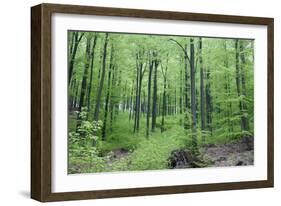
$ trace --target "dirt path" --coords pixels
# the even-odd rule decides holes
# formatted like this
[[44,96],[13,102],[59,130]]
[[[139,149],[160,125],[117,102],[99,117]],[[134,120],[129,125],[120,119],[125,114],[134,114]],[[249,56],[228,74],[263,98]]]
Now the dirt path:
[[234,166],[249,165],[253,165],[254,161],[253,137],[244,137],[239,140],[228,143],[215,145],[206,145],[199,149],[200,155],[194,155],[190,150],[186,149],[180,149],[172,151],[169,160],[169,167],[173,169],[185,168],[206,167],[215,167]]
[[113,163],[117,161],[126,157],[131,154],[129,151],[122,148],[121,149],[117,149],[113,151],[110,153],[108,162],[105,163],[109,166],[112,166]]
[[212,167],[233,166],[249,165],[253,165],[254,161],[253,139],[253,137],[244,137],[240,139],[240,140],[229,143],[217,145],[209,145],[204,147],[201,152],[203,153],[205,157],[209,158],[213,164],[209,165]]

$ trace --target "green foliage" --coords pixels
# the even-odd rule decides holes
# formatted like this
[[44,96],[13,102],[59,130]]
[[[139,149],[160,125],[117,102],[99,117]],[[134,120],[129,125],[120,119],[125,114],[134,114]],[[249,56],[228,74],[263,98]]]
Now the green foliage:
[[[69,99],[70,103],[68,120],[69,158],[69,173],[76,173],[149,170],[168,169],[168,159],[172,151],[178,149],[188,149],[198,155],[198,161],[194,163],[196,167],[205,167],[212,164],[205,156],[200,157],[200,149],[205,145],[226,143],[247,136],[254,136],[254,59],[253,40],[239,40],[238,51],[235,45],[236,40],[232,39],[208,38],[202,38],[202,54],[203,64],[199,60],[199,38],[193,36],[195,49],[195,105],[196,126],[192,125],[190,72],[190,60],[185,59],[184,49],[190,55],[190,37],[134,34],[108,33],[108,47],[104,52],[104,47],[106,32],[78,32],[80,36],[84,34],[79,44],[74,64],[73,75],[69,85]],[[157,73],[157,96],[156,101],[157,109],[156,128],[154,132],[151,131],[151,116],[153,97],[153,85],[150,91],[151,95],[150,122],[148,126],[149,135],[146,139],[148,90],[148,73],[149,61],[154,61],[156,57],[150,54],[157,52],[159,63]],[[82,82],[86,60],[85,53],[87,38],[93,47],[93,36],[97,36],[97,42],[94,50],[91,49],[92,82],[90,86],[90,71],[87,77],[84,97],[81,112],[77,112],[82,91]],[[136,64],[140,60],[143,71],[141,84],[139,129],[134,132],[137,95],[137,73]],[[205,128],[203,128],[200,105],[202,100],[200,94],[202,77],[199,72],[202,65],[203,69],[204,93]],[[93,121],[97,99],[97,93],[102,86],[101,94],[98,121]],[[68,39],[70,52],[74,32],[70,30]],[[241,128],[242,118],[247,119],[249,128]],[[162,73],[162,68],[168,68],[165,82]],[[101,69],[105,65],[103,84],[101,81]],[[163,102],[164,82],[166,99],[165,107]],[[207,85],[210,98],[207,103]],[[136,58],[139,51],[143,51],[142,55]],[[105,108],[106,96],[108,101],[108,107]],[[237,88],[237,79],[239,79],[240,88]],[[111,64],[111,77],[108,71]],[[237,64],[236,53],[240,59]],[[86,108],[88,99],[91,104]],[[242,76],[245,80],[242,86]],[[207,141],[202,142],[203,136]],[[164,113],[164,122],[161,121]],[[105,83],[110,81],[110,86]],[[239,69],[237,77],[237,68]],[[154,82],[150,82],[152,86]]]
[[80,124],[77,128],[77,132],[69,132],[69,165],[78,165],[82,163],[87,162],[89,168],[95,168],[95,171],[98,172],[103,170],[104,160],[103,158],[99,156],[99,153],[96,147],[92,143],[98,141],[99,137],[95,135],[101,128],[101,121],[95,122],[97,121],[88,121],[87,118],[88,112],[87,114],[86,108],[82,108],[82,111],[78,114],[80,119]]

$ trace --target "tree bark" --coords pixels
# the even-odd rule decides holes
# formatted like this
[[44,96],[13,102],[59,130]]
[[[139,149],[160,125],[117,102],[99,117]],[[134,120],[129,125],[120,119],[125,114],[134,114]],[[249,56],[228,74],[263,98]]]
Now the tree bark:
[[188,93],[189,85],[188,81],[189,77],[188,72],[188,67],[189,61],[188,63],[187,47],[187,43],[185,46],[184,60],[185,62],[185,112],[187,112],[190,107],[189,102],[188,94],[189,92]]
[[236,50],[235,54],[236,74],[236,83],[237,93],[239,100],[239,105],[241,120],[241,131],[245,130],[244,129],[243,120],[242,114],[243,116],[242,106],[242,102],[240,98],[241,94],[240,77],[240,58],[239,45],[240,43],[238,39],[236,39],[235,42],[235,52]]
[[130,96],[129,111],[129,121],[131,121],[132,116],[133,104],[133,100],[134,88],[133,90],[134,86],[133,88],[133,82],[132,84],[131,92]]
[[97,94],[95,109],[94,116],[94,120],[97,121],[99,120],[99,114],[101,99],[103,87],[105,74],[106,62],[107,51],[108,37],[108,33],[106,33],[105,36],[105,38],[103,50],[103,55],[102,70],[100,82]]
[[190,71],[191,77],[191,101],[192,119],[192,143],[193,149],[197,151],[197,136],[196,132],[197,128],[196,121],[196,90],[195,79],[195,75],[194,52],[194,39],[192,38],[190,38],[190,63],[191,73]]
[[84,103],[85,97],[86,89],[88,74],[90,58],[90,52],[91,38],[89,37],[88,36],[86,44],[85,61],[84,70],[82,79],[80,95],[79,106],[79,112],[83,111],[82,110],[83,105],[84,107]]
[[113,69],[112,74],[111,86],[112,84],[111,88],[113,89],[111,89],[110,98],[110,130],[112,133],[113,129],[113,124],[114,114],[114,110],[116,102],[115,98],[116,98],[113,93],[116,92],[116,83],[115,76],[116,70],[114,65]]
[[135,133],[137,129],[137,122],[139,117],[138,113],[139,109],[139,77],[140,79],[139,72],[140,68],[137,61],[138,61],[138,55],[136,55],[136,70],[137,68],[136,73],[136,87],[135,91],[136,91],[135,103],[136,101],[135,106],[135,112],[134,123],[134,127],[133,132]]
[[[180,67],[180,103],[179,101],[180,107],[180,114],[182,114],[183,108],[182,110],[183,105],[183,101],[182,97],[183,93],[182,84],[183,84],[182,71],[182,67]],[[181,61],[180,62],[181,64]]]
[[246,98],[246,78],[245,69],[246,61],[244,53],[244,45],[242,40],[240,43],[240,50],[241,68],[241,74],[242,92],[243,97],[242,100],[242,122],[243,130],[248,131],[249,131],[249,124],[247,116],[247,104],[245,100]]
[[93,45],[92,46],[91,61],[90,77],[88,88],[87,101],[87,105],[88,113],[90,112],[91,102],[91,96],[92,86],[93,76],[94,64],[95,52],[95,48],[97,40],[97,34],[95,34],[94,39]]
[[134,131],[134,132],[139,131],[140,116],[141,102],[142,86],[142,82],[145,71],[144,58],[144,53],[145,55],[144,49],[139,49],[139,50],[136,55],[136,64],[137,72],[136,91],[136,97],[135,114]]
[[73,74],[73,70],[76,56],[78,48],[78,46],[81,40],[84,35],[84,33],[81,33],[79,37],[79,32],[75,32],[73,33],[74,37],[74,39],[73,37],[74,42],[71,50],[70,57],[68,73],[68,85],[70,82]]
[[[85,58],[85,62],[83,75],[81,85],[80,97],[78,111],[81,112],[84,105],[84,104],[86,89],[88,74],[89,67],[90,61],[90,54],[91,38],[89,37],[87,37],[86,47]],[[78,114],[76,129],[81,125],[81,120]]]
[[154,132],[156,127],[157,108],[157,70],[159,62],[158,63],[157,55],[158,54],[154,53],[154,80],[153,93],[153,97],[152,114],[152,132]]
[[[228,128],[229,133],[230,135],[233,131],[233,125],[231,120],[230,119],[232,115],[232,102],[230,101],[229,100],[227,104],[226,102],[226,112]],[[230,80],[229,73],[227,70],[224,77],[226,81],[225,86],[226,99],[230,100],[231,96]],[[224,65],[226,69],[229,69],[229,63],[227,51],[227,46],[226,41],[224,41],[223,46],[224,46],[225,56]]]
[[161,128],[161,132],[162,134],[165,130],[164,126],[165,122],[166,110],[166,92],[167,82],[167,78],[168,62],[168,56],[167,58],[167,62],[164,71],[162,66],[161,66],[163,78],[164,83],[163,86],[163,95],[162,102],[163,100],[162,107],[162,113]]
[[205,101],[204,84],[204,68],[203,64],[202,47],[202,39],[200,36],[199,41],[199,54],[200,72],[200,105],[201,123],[202,141],[204,144],[205,142],[205,137],[206,139],[205,132]]
[[106,139],[106,131],[107,123],[108,109],[109,101],[111,90],[111,74],[114,69],[113,62],[114,49],[112,45],[111,50],[110,59],[110,63],[108,71],[107,88],[106,100],[105,101],[104,118],[102,130],[102,140],[105,141]]
[[206,90],[205,88],[206,94],[206,115],[207,125],[208,129],[212,136],[212,100],[211,91],[210,76],[211,72],[210,74],[210,69],[208,68],[206,76]]
[[147,117],[146,126],[146,136],[148,139],[149,135],[149,130],[150,114],[150,106],[151,90],[151,81],[152,77],[153,63],[154,65],[153,60],[150,59],[149,62],[149,67],[148,82],[148,89],[147,104],[147,115],[146,119]]

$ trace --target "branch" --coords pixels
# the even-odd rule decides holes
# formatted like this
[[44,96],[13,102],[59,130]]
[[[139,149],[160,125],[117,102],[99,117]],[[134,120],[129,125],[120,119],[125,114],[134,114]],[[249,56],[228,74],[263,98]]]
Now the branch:
[[181,48],[185,55],[186,58],[187,56],[187,58],[189,62],[189,64],[190,62],[191,64],[190,59],[185,48],[177,41],[173,39],[169,39],[169,41],[173,41],[174,42]]
[[185,55],[187,55],[186,51],[182,45],[177,41],[173,39],[169,39],[169,41],[172,41],[176,43],[183,51]]
[[80,38],[79,36],[78,42],[80,42],[85,33],[83,33],[85,32],[81,33]]
[[147,64],[144,62],[143,65],[142,76],[144,76],[144,72],[145,74]]

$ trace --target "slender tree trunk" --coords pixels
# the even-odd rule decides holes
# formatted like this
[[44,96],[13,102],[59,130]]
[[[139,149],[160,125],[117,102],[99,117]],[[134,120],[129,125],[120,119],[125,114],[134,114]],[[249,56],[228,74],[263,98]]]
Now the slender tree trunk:
[[[139,105],[139,77],[140,79],[139,72],[140,69],[137,62],[136,73],[136,87],[135,91],[136,91],[135,103],[136,101],[135,106],[135,110],[134,125],[134,131],[133,129],[134,133],[135,133],[137,129],[137,123],[139,116],[138,117]],[[136,61],[138,61],[137,59]]]
[[185,112],[189,111],[188,110],[189,107],[190,109],[189,103],[188,92],[189,94],[188,89],[189,89],[188,80],[189,76],[188,75],[188,63],[187,48],[187,43],[185,46],[185,53],[184,57],[185,63],[185,107],[186,111]]
[[107,91],[105,103],[104,116],[104,118],[102,130],[102,140],[104,141],[106,138],[106,130],[107,124],[108,108],[109,101],[111,89],[111,73],[113,69],[114,71],[113,61],[114,49],[112,45],[111,49],[110,62],[108,73],[107,86]]
[[134,88],[133,90],[134,86],[133,88],[133,82],[132,84],[131,92],[130,96],[129,111],[129,120],[130,122],[132,117],[133,103],[133,94]]
[[87,102],[87,106],[88,112],[89,114],[91,107],[90,109],[91,105],[91,96],[92,86],[93,76],[94,62],[95,52],[95,48],[97,40],[97,35],[95,35],[94,40],[92,47],[91,60],[90,78],[88,87]]
[[86,54],[85,58],[85,62],[83,75],[82,79],[80,95],[79,106],[79,112],[81,112],[84,105],[85,96],[86,90],[87,80],[89,67],[90,55],[90,50],[91,40],[88,36],[86,46],[86,50],[85,54]]
[[101,73],[102,67],[103,55],[103,51],[102,50],[100,51],[99,62],[98,76],[98,80],[100,80]]
[[148,89],[147,104],[147,114],[146,129],[146,136],[148,139],[149,135],[149,129],[150,113],[150,106],[151,90],[151,84],[152,74],[153,66],[153,62],[151,59],[149,63],[149,68],[148,83]]
[[246,74],[245,73],[245,69],[246,61],[244,53],[244,45],[242,40],[240,43],[240,50],[241,68],[241,74],[242,92],[243,97],[242,102],[242,120],[243,130],[248,131],[249,131],[249,124],[247,116],[247,104],[245,100],[246,98],[246,82],[245,78]]
[[112,78],[111,83],[112,87],[110,95],[110,132],[114,131],[113,130],[113,124],[114,114],[114,110],[116,102],[115,98],[114,93],[116,90],[116,83],[115,76],[116,70],[114,65],[113,67],[112,74]]
[[102,92],[104,83],[105,72],[106,66],[107,47],[108,41],[108,33],[106,33],[105,36],[105,38],[103,50],[103,57],[102,68],[102,72],[99,86],[97,94],[95,109],[94,116],[94,120],[97,121],[99,120],[99,113],[101,101]]
[[168,115],[172,114],[170,112],[170,83],[168,80],[167,82],[166,85],[167,83],[166,96],[166,109],[167,115]]
[[140,118],[141,102],[142,86],[142,82],[145,70],[143,59],[144,55],[144,50],[142,50],[140,49],[136,55],[136,63],[137,73],[136,90],[136,97],[135,114],[134,132],[139,131]]
[[73,70],[76,56],[78,48],[78,46],[81,40],[84,35],[84,33],[82,33],[81,32],[80,37],[78,32],[75,32],[73,33],[74,37],[74,44],[72,50],[71,48],[72,53],[70,55],[70,59],[68,71],[68,85],[70,82],[73,74]]
[[127,104],[126,106],[127,102],[127,81],[126,79],[125,84],[124,91],[122,96],[123,96],[122,100],[123,104],[122,102],[122,109],[124,113],[126,110],[126,108]]
[[68,33],[68,39],[69,37],[68,42],[70,38],[71,35],[71,39],[69,49],[68,55],[71,55],[73,51],[75,40],[75,34],[74,36],[75,32],[70,32],[72,33]]
[[145,92],[142,92],[142,98],[143,96],[141,103],[141,116],[140,114],[141,118],[145,112],[145,106],[146,102],[145,104],[146,99]]
[[77,108],[78,101],[79,97],[78,98],[79,90],[79,84],[78,80],[76,80],[77,82],[76,90],[74,98],[74,101],[73,106],[74,104],[73,108]]
[[165,128],[164,123],[165,125],[166,108],[166,71],[164,76],[164,73],[163,76],[164,80],[163,97],[162,109],[162,113],[161,128],[161,133],[163,133],[165,129],[164,126]]
[[235,53],[236,69],[236,83],[237,93],[239,100],[239,105],[241,120],[241,131],[245,130],[244,129],[243,120],[242,114],[243,116],[242,107],[242,102],[240,98],[241,94],[240,81],[240,62],[239,55],[240,57],[239,52],[239,45],[240,43],[238,39],[236,39],[235,42],[235,47],[236,55]]
[[166,99],[167,81],[167,77],[168,65],[169,57],[167,54],[166,65],[164,69],[161,63],[161,69],[163,77],[163,93],[162,102],[163,100],[162,105],[162,113],[161,128],[161,132],[162,134],[165,130],[165,124],[166,108],[167,101]]
[[[122,70],[118,70],[118,66],[116,64],[116,82],[118,82],[114,85],[116,85],[116,90],[119,91],[120,91],[122,79]],[[119,110],[121,109],[120,104],[120,100],[118,97],[116,100],[115,106],[114,104],[115,108],[114,119],[116,119],[119,114]]]
[[175,95],[174,102],[175,100],[174,105],[174,114],[177,114],[177,90],[175,87],[175,93],[174,93]]
[[[81,88],[80,94],[79,107],[78,111],[81,112],[84,105],[85,96],[86,90],[87,80],[89,67],[90,61],[90,54],[91,38],[89,37],[88,36],[86,44],[85,61],[84,70],[82,79]],[[81,123],[81,120],[78,114],[76,129],[77,127],[77,130]]]
[[139,73],[140,71],[139,78],[140,76],[139,81],[139,85],[138,94],[139,98],[138,105],[139,103],[138,108],[137,115],[138,113],[137,124],[137,131],[139,130],[140,120],[140,110],[141,104],[140,106],[141,100],[142,86],[142,82],[144,73],[143,68],[143,64],[141,63],[140,69]]
[[205,137],[206,139],[205,132],[205,101],[204,84],[204,68],[203,64],[202,47],[202,39],[200,36],[199,41],[199,53],[200,71],[200,104],[201,124],[202,138],[202,142],[205,143]]
[[73,106],[74,98],[76,97],[74,97],[76,86],[76,79],[74,79],[73,81],[72,79],[70,86],[68,90],[69,97],[68,104],[68,110],[71,111],[73,110]]
[[[229,134],[231,134],[233,131],[233,125],[231,120],[232,112],[232,103],[230,100],[227,104],[226,102],[226,112],[228,127]],[[226,81],[225,85],[225,89],[226,97],[229,101],[231,97],[230,79],[228,70],[225,73],[225,77],[224,77]],[[229,69],[229,62],[228,58],[227,49],[226,41],[224,41],[224,45],[225,57],[224,64],[225,68]]]
[[[189,84],[189,78],[188,69],[188,65],[191,65],[190,59],[188,59],[188,55],[187,53],[188,47],[187,49],[187,44],[185,44],[184,57],[185,67],[184,69],[185,73],[184,75],[185,79],[184,83],[185,81],[184,91],[185,99],[184,116],[185,114],[184,123],[184,129],[185,129],[187,133],[187,131],[190,127],[189,115],[189,111],[191,107],[190,105],[190,101],[188,97],[189,94],[191,94],[191,88]],[[191,70],[191,67],[190,68]],[[191,73],[190,74],[191,76]]]
[[210,74],[210,69],[208,68],[206,76],[206,87],[205,92],[206,90],[206,115],[207,125],[208,129],[212,136],[212,100],[211,93]]
[[183,85],[182,71],[182,67],[180,67],[180,113],[181,115],[183,111],[182,106],[183,108],[183,99],[182,98],[183,92],[182,83]]
[[196,93],[195,76],[195,72],[194,55],[194,39],[192,38],[190,38],[190,64],[191,70],[190,68],[191,80],[191,101],[192,119],[192,142],[193,148],[196,152],[197,150],[197,136],[196,132],[197,128],[196,121]]
[[157,72],[158,64],[158,60],[155,59],[154,62],[154,80],[153,93],[153,97],[152,114],[152,132],[156,131],[155,130],[156,125],[157,109]]

